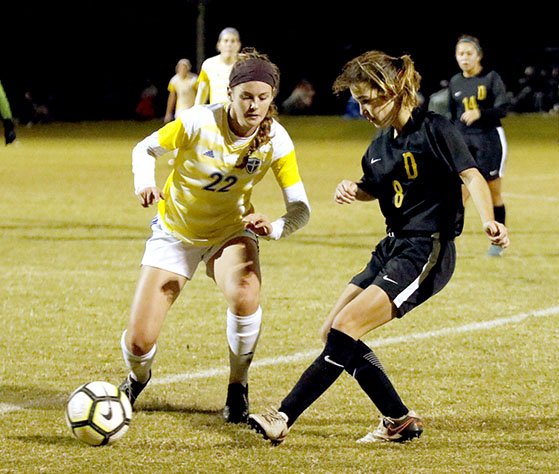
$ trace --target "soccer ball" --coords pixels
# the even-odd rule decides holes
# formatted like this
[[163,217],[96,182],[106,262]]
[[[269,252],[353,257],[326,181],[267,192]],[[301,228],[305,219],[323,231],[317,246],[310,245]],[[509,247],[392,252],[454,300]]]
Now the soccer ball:
[[132,415],[132,407],[125,393],[116,386],[110,383],[102,381],[94,381],[82,385],[72,392],[67,402],[65,414],[66,422],[75,438],[93,446],[98,446],[111,443],[123,437],[128,430]]

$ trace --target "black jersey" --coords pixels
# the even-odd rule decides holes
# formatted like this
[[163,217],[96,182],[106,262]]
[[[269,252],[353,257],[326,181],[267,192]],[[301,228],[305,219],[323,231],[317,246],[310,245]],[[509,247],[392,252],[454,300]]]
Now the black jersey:
[[[467,78],[460,72],[451,78],[449,85],[449,93],[451,117],[463,133],[480,133],[501,126],[501,118],[506,116],[510,103],[504,83],[498,73],[494,71],[482,72],[476,76]],[[479,109],[481,114],[480,119],[474,122],[469,126],[460,121],[460,117],[465,111]]]
[[379,200],[380,208],[385,218],[387,231],[404,235],[423,234],[440,232],[441,237],[451,239],[460,234],[463,228],[464,210],[462,202],[460,172],[477,166],[460,133],[449,120],[437,114],[417,108],[398,136],[394,139],[394,129],[390,128],[380,132],[370,145],[362,159],[362,167],[364,174],[359,185],[364,191]]

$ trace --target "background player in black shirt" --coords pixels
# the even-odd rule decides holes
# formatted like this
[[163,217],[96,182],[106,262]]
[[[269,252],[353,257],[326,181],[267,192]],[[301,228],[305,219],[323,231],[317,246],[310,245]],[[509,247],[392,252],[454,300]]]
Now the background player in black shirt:
[[[481,63],[483,53],[478,38],[464,34],[457,41],[455,52],[456,61],[462,71],[451,78],[449,85],[450,114],[462,133],[470,151],[474,157],[482,174],[489,184],[496,220],[504,224],[506,214],[501,189],[507,150],[507,144],[501,120],[508,113],[509,101],[503,81],[497,72],[483,69]],[[491,256],[502,256],[502,246],[492,245],[487,254]],[[468,196],[467,188],[464,188],[464,202]]]
[[358,181],[344,180],[337,186],[334,199],[339,204],[378,199],[381,210],[386,219],[387,235],[377,246],[364,270],[355,276],[343,292],[324,323],[323,333],[326,344],[323,351],[307,369],[277,410],[273,409],[267,413],[249,415],[249,425],[275,444],[282,442],[295,421],[345,370],[354,377],[382,414],[380,425],[358,441],[403,441],[420,436],[423,430],[422,420],[403,403],[374,352],[361,339],[365,334],[397,317],[401,317],[439,291],[447,284],[454,270],[455,258],[454,238],[461,233],[463,221],[461,183],[466,184],[481,218],[483,229],[493,243],[505,247],[509,244],[506,226],[494,220],[489,189],[461,135],[448,119],[434,113],[417,109],[420,78],[409,55],[396,58],[373,50],[348,62],[334,84],[334,91],[338,93],[348,89],[359,104],[362,115],[375,126],[384,129],[372,142],[362,159],[363,177]]

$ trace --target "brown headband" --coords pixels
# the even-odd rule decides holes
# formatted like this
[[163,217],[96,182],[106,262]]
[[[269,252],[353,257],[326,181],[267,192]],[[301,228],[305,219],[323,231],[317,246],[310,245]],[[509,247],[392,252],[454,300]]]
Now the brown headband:
[[231,72],[229,83],[229,87],[233,88],[235,85],[253,81],[263,82],[269,84],[272,88],[276,88],[277,80],[275,72],[272,64],[264,60],[256,58],[252,58],[245,61],[235,64]]

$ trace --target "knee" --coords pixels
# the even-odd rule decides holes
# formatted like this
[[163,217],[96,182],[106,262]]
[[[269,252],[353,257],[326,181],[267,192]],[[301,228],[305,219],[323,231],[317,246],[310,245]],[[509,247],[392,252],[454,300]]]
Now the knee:
[[231,310],[234,313],[241,316],[253,314],[258,308],[260,301],[260,286],[258,281],[253,281],[256,279],[246,278],[243,277],[235,287],[229,294],[227,299]]

